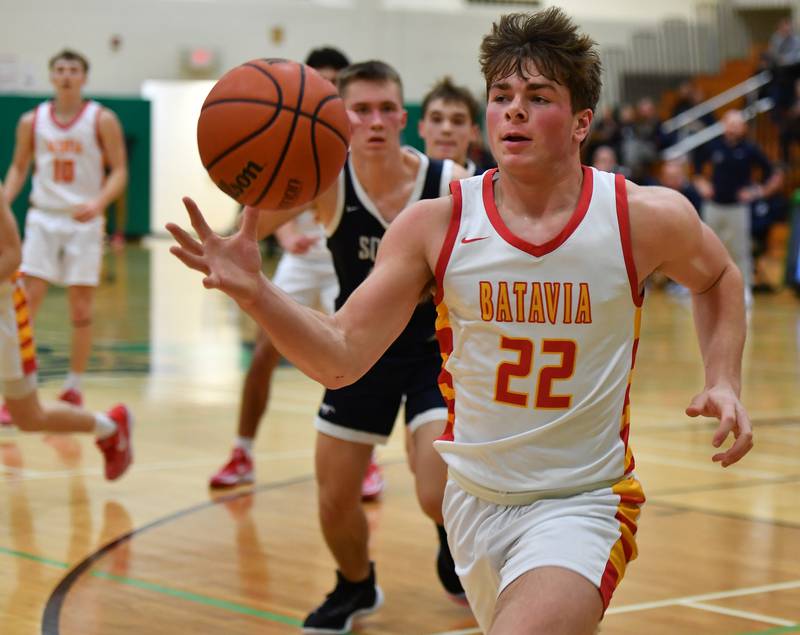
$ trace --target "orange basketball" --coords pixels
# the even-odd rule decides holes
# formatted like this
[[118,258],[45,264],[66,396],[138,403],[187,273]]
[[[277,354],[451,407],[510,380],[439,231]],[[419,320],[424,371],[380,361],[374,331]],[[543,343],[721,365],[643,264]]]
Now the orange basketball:
[[247,62],[226,73],[214,86],[204,102],[198,122],[197,136],[201,161],[213,180],[222,190],[240,203],[264,209],[277,210],[300,206],[310,202],[334,183],[344,164],[349,144],[350,127],[343,103],[334,86],[313,69],[300,63],[281,59],[259,59]]

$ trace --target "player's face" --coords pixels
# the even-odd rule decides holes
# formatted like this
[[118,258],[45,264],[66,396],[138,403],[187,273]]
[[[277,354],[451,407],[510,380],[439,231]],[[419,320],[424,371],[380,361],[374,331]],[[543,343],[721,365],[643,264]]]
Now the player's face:
[[469,144],[477,139],[478,127],[472,121],[468,107],[461,102],[436,99],[429,103],[424,118],[419,122],[418,131],[420,136],[425,142],[425,153],[433,159],[451,159],[462,165],[466,163]]
[[76,60],[57,59],[50,71],[50,80],[56,92],[65,94],[74,93],[79,93],[86,81],[86,74],[81,63]]
[[381,153],[400,147],[400,134],[406,124],[408,114],[403,107],[399,86],[393,81],[378,82],[358,80],[347,85],[343,95],[344,103],[349,115],[351,124],[351,151],[355,153]]
[[489,143],[493,154],[501,169],[523,168],[527,170],[548,171],[561,162],[574,160],[579,151],[580,143],[588,133],[593,114],[588,109],[573,113],[569,91],[566,87],[542,75],[533,63],[527,63],[525,77],[514,74],[498,79],[490,84],[486,117]]

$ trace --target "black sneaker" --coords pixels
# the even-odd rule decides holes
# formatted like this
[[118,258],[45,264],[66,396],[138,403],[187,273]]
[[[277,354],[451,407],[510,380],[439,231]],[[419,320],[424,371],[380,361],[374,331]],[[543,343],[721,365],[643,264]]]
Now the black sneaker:
[[440,542],[440,546],[436,562],[438,575],[442,585],[452,600],[460,605],[467,606],[467,601],[464,589],[455,570],[455,564],[451,554],[449,548],[443,526],[436,526],[439,532]]
[[364,580],[356,583],[346,580],[337,570],[337,584],[333,591],[326,596],[326,600],[313,612],[306,619],[301,630],[305,634],[333,634],[343,635],[350,632],[353,620],[357,617],[372,613],[378,609],[383,603],[383,594],[380,588],[375,583],[374,563],[370,563],[370,575]]

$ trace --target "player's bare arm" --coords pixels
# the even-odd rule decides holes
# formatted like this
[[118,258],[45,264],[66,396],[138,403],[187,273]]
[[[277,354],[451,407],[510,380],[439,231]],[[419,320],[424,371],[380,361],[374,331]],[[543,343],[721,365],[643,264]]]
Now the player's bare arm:
[[166,225],[179,244],[170,249],[184,264],[205,274],[203,286],[222,290],[230,296],[264,328],[281,353],[307,375],[329,387],[336,388],[352,383],[368,370],[405,327],[423,292],[432,281],[435,262],[447,228],[450,206],[449,198],[421,201],[399,215],[387,231],[381,244],[373,271],[336,314],[329,316],[299,305],[272,284],[262,273],[257,241],[257,209],[245,209],[241,230],[233,236],[224,239],[211,231],[198,208],[189,198],[184,200],[199,241],[174,224]]
[[0,281],[6,281],[15,273],[19,266],[21,261],[21,249],[19,235],[16,221],[4,196],[2,183],[0,183]]
[[85,222],[103,214],[106,208],[122,194],[127,184],[128,178],[127,158],[122,127],[116,115],[111,111],[104,108],[99,116],[98,129],[100,139],[109,171],[102,188],[97,197],[79,206],[73,215],[74,220]]
[[11,163],[5,177],[5,198],[11,205],[24,185],[33,156],[33,137],[34,111],[29,111],[20,118],[16,130],[14,151]]
[[651,272],[658,270],[691,290],[696,328],[705,367],[705,385],[703,391],[694,398],[686,411],[689,416],[703,415],[720,419],[720,424],[713,437],[713,447],[720,447],[731,431],[736,441],[728,450],[714,455],[711,459],[725,467],[741,459],[752,447],[752,428],[746,411],[739,399],[741,380],[741,360],[746,328],[743,301],[742,276],[716,235],[700,221],[694,209],[685,197],[670,189],[657,187],[641,187],[628,183],[633,252],[640,285]]

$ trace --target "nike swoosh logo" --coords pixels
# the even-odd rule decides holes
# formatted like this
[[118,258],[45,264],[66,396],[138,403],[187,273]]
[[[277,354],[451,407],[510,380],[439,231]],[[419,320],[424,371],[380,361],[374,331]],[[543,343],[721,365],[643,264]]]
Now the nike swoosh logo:
[[462,244],[466,244],[483,240],[484,240],[490,237],[488,236],[482,236],[484,237],[466,238],[467,237],[462,238],[461,242]]

